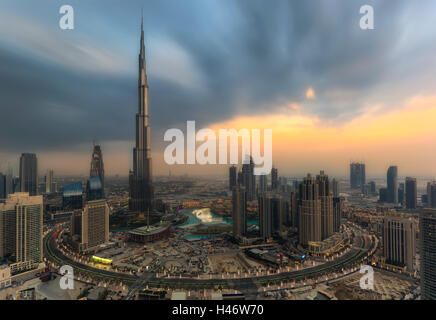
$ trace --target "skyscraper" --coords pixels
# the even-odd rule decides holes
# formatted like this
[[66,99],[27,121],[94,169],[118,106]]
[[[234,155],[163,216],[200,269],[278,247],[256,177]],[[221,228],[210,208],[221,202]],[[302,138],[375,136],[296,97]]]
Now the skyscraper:
[[229,169],[229,190],[232,191],[233,191],[233,187],[237,185],[237,168],[235,166],[231,166]]
[[420,226],[420,267],[421,289],[421,300],[436,300],[436,245],[435,247],[436,239],[436,209],[422,209],[419,220]]
[[136,116],[136,145],[133,151],[133,170],[129,174],[130,196],[129,209],[135,211],[145,212],[153,207],[153,203],[154,193],[152,181],[152,164],[150,140],[149,107],[149,88],[147,79],[146,68],[145,50],[143,24],[141,22],[141,38],[140,43],[139,66],[138,93],[138,112]]
[[94,145],[94,147],[91,162],[90,174],[90,178],[95,177],[99,177],[100,179],[103,196],[104,198],[104,166],[102,152],[100,145]]
[[430,182],[428,182],[427,187],[427,206],[430,208],[436,208],[436,182],[434,181]]
[[43,229],[43,196],[31,196],[27,193],[16,193],[8,196],[5,203],[0,203],[0,260],[7,257],[11,264],[12,272],[30,269],[34,267],[42,261],[43,255],[42,243]]
[[64,210],[69,210],[82,209],[83,207],[83,190],[82,183],[80,182],[75,182],[77,183],[70,184],[63,187],[63,191],[62,204]]
[[398,203],[401,205],[403,205],[405,201],[405,184],[403,183],[399,183],[398,188]]
[[259,178],[258,190],[258,194],[261,194],[267,192],[267,175],[260,175]]
[[5,199],[7,195],[6,194],[6,175],[3,175],[1,172],[0,174],[0,199]]
[[90,178],[87,182],[86,189],[86,201],[90,201],[99,200],[104,198],[103,187],[100,178],[97,176],[95,176]]
[[256,177],[254,174],[254,163],[252,158],[253,157],[249,156],[250,162],[246,164],[243,164],[242,169],[242,186],[244,186],[246,190],[247,194],[247,201],[251,201],[256,199]]
[[232,194],[232,207],[233,235],[235,237],[241,237],[246,235],[247,231],[247,221],[246,217],[247,203],[247,199],[246,188],[238,186],[234,186]]
[[390,166],[387,172],[387,192],[388,190],[387,197],[387,202],[397,204],[398,202],[398,170],[397,166]]
[[339,197],[334,197],[333,200],[333,232],[339,232],[341,224],[342,211],[343,205],[343,199]]
[[333,197],[339,197],[339,181],[335,178],[333,178],[332,181],[332,189]]
[[308,175],[300,185],[299,196],[299,210],[298,208],[299,216],[299,242],[304,246],[308,246],[310,242],[322,241],[321,212],[321,201],[319,198],[319,194],[318,185],[315,179]]
[[406,208],[409,209],[416,209],[417,207],[417,182],[415,178],[407,177],[406,180],[405,184],[406,204]]
[[278,174],[278,169],[276,168],[272,168],[271,173],[271,190],[277,190],[279,185]]
[[388,264],[394,265],[402,267],[406,267],[409,272],[413,272],[415,254],[416,246],[415,241],[416,235],[413,220],[397,217],[388,216],[383,219],[383,251],[386,262]]
[[321,209],[321,236],[322,240],[323,240],[329,237],[333,234],[334,225],[333,216],[333,198],[330,192],[330,187],[328,175],[324,175],[324,171],[321,171],[319,175],[318,174],[316,178],[316,182],[318,185],[318,193],[320,201]]
[[103,200],[99,200],[91,201],[87,202],[85,207],[82,212],[81,217],[81,236],[80,251],[87,251],[92,250],[96,247],[109,241],[109,208],[106,200],[102,199]]
[[55,192],[55,187],[54,183],[53,178],[54,175],[53,170],[48,170],[44,180],[45,184],[45,192],[48,194]]
[[362,188],[366,183],[366,179],[365,164],[361,163],[351,163],[350,166],[350,184],[351,188],[356,189]]
[[20,158],[20,169],[19,178],[20,180],[21,192],[27,192],[31,196],[37,195],[38,191],[38,187],[37,164],[37,159],[35,154],[31,153],[23,153]]
[[258,197],[259,222],[259,227],[260,237],[265,240],[269,240],[272,236],[273,228],[272,223],[272,219],[271,202],[272,198],[271,195],[263,194]]

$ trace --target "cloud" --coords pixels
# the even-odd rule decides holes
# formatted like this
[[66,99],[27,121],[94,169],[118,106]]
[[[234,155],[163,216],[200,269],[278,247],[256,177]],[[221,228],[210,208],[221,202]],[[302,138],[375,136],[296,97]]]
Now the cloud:
[[71,69],[88,72],[123,74],[129,73],[129,64],[126,60],[126,56],[104,47],[102,44],[98,47],[88,40],[84,40],[74,36],[74,32],[70,31],[65,31],[44,25],[40,22],[30,18],[16,15],[10,12],[0,11],[0,44],[13,49],[17,53],[30,55],[33,59],[37,57],[41,60]]
[[[0,5],[0,113],[3,117],[0,129],[0,150],[18,153],[25,151],[46,152],[82,151],[95,138],[102,142],[117,141],[134,141],[134,119],[137,108],[137,58],[139,47],[139,30],[140,8],[144,5],[147,58],[147,67],[149,71],[152,150],[158,153],[164,149],[163,135],[166,129],[185,126],[187,120],[194,120],[202,127],[249,115],[260,121],[283,113],[302,118],[293,125],[304,127],[313,125],[340,128],[371,111],[374,116],[398,109],[409,97],[419,95],[429,96],[434,94],[436,65],[434,58],[436,25],[431,14],[436,7],[434,1],[424,0],[412,5],[409,1],[343,1],[225,0],[195,1],[151,0],[146,3],[136,0],[124,3],[114,0],[107,0],[103,11],[100,1],[72,2],[76,15],[74,33],[58,29],[58,3],[54,1],[41,2],[35,10],[31,10],[33,2],[2,1]],[[368,33],[359,29],[360,4],[373,4],[376,15],[376,30]],[[307,99],[307,88],[313,88],[316,99]]]

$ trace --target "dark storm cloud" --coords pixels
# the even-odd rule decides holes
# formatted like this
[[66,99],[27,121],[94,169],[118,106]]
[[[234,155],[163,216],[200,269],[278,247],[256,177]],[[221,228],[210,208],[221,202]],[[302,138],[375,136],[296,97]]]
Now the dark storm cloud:
[[[153,144],[162,143],[164,130],[173,127],[183,127],[187,120],[196,120],[199,127],[241,114],[272,113],[284,103],[294,102],[303,103],[303,113],[338,122],[349,120],[358,115],[374,95],[380,82],[393,80],[388,77],[393,67],[390,54],[402,35],[404,14],[407,10],[406,1],[290,1],[286,0],[188,1],[144,1],[146,32],[148,36],[147,50],[155,50],[153,39],[163,36],[177,44],[188,54],[197,74],[201,75],[201,88],[183,86],[183,80],[188,75],[180,73],[181,83],[150,75],[150,101]],[[94,140],[134,140],[134,116],[137,104],[137,81],[134,63],[127,63],[133,67],[126,73],[112,73],[92,72],[36,59],[30,54],[18,54],[0,42],[0,150],[14,151],[67,149]],[[139,0],[122,5],[116,1],[107,1],[103,11],[98,3],[76,2],[77,6],[106,27],[113,25],[114,31],[111,44],[122,47],[131,42],[123,39],[123,34],[130,34],[137,46],[127,48],[130,58],[136,59],[138,34],[131,34],[131,30],[138,32],[137,10],[141,5]],[[374,5],[376,16],[376,31],[362,31],[359,27],[359,7],[367,3]],[[317,100],[305,102],[305,91],[310,87],[315,88]],[[90,35],[97,38],[98,30],[90,28]],[[154,69],[163,69],[166,65],[157,65]]]

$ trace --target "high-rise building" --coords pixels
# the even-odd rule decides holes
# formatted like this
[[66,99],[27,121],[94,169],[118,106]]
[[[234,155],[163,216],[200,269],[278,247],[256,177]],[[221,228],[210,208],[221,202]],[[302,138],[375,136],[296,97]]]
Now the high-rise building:
[[280,234],[283,230],[288,215],[287,210],[286,202],[279,195],[267,194],[262,194],[258,199],[259,217],[259,221],[260,237],[265,240],[267,240],[271,238],[273,234]]
[[229,190],[232,191],[233,191],[233,187],[237,185],[237,168],[234,166],[233,166],[229,168]]
[[232,207],[233,235],[235,237],[242,237],[246,235],[247,231],[247,219],[246,215],[247,207],[247,196],[245,188],[238,186],[234,186],[232,194]]
[[81,232],[80,251],[89,251],[94,249],[98,246],[103,244],[109,242],[109,208],[106,200],[102,199],[103,200],[88,201],[85,206],[82,212],[81,217]]
[[421,300],[436,300],[436,234],[436,209],[422,209],[420,215],[419,221],[420,237],[420,268],[421,290]]
[[298,211],[299,219],[299,242],[304,246],[308,246],[310,242],[317,242],[322,240],[321,213],[321,201],[319,197],[318,185],[315,179],[308,175],[299,186],[299,207]]
[[69,210],[82,209],[83,207],[83,189],[81,181],[76,183],[70,184],[63,187],[63,196],[62,201],[63,209],[65,210]]
[[318,195],[320,200],[321,212],[321,236],[322,240],[323,240],[329,237],[333,234],[334,225],[333,216],[334,212],[333,211],[333,198],[331,195],[329,179],[328,175],[324,175],[324,171],[321,171],[319,175],[318,174],[316,178],[316,182],[318,185]]
[[299,225],[299,215],[298,211],[299,203],[299,198],[298,191],[294,191],[290,193],[289,206],[289,214],[290,226],[298,229]]
[[6,175],[3,175],[1,172],[0,174],[0,199],[5,199],[7,197],[6,190]]
[[406,204],[406,208],[409,209],[416,209],[417,207],[417,182],[415,178],[407,177],[406,180],[405,184]]
[[350,166],[350,184],[351,188],[356,189],[362,188],[366,183],[366,179],[365,164],[361,163],[351,163]]
[[428,182],[427,187],[427,207],[432,208],[436,208],[436,182],[434,181],[430,182]]
[[48,170],[46,175],[45,176],[44,180],[45,186],[45,193],[48,194],[55,192],[56,192],[55,188],[56,189],[54,181],[54,175],[53,170]]
[[403,183],[399,183],[398,188],[398,203],[402,205],[403,205],[405,201],[405,184]]
[[387,172],[387,190],[388,192],[387,197],[387,202],[397,204],[398,202],[398,170],[397,166],[390,166]]
[[332,187],[333,197],[339,197],[339,181],[335,178],[333,178],[332,181]]
[[38,186],[37,163],[37,159],[35,154],[31,153],[23,153],[20,158],[20,172],[19,176],[20,180],[21,192],[27,192],[30,196],[34,196],[38,194]]
[[276,168],[272,168],[271,173],[271,190],[273,190],[273,191],[278,189],[279,185],[278,173],[278,169]]
[[245,164],[242,165],[242,186],[244,186],[246,190],[247,194],[247,201],[251,201],[256,199],[256,177],[254,174],[254,163],[252,158],[250,155],[249,159],[249,163]]
[[374,181],[370,181],[369,186],[370,184],[370,193],[373,195],[375,195],[377,191],[376,190],[376,183]]
[[104,198],[103,187],[100,179],[99,176],[95,176],[90,178],[87,182],[86,189],[86,201],[90,201],[99,200]]
[[138,112],[136,116],[136,145],[133,151],[133,170],[129,172],[130,199],[129,204],[130,210],[144,212],[153,208],[153,203],[154,193],[152,181],[152,163],[150,137],[149,110],[149,88],[147,79],[145,50],[143,24],[141,24],[141,34],[139,62],[138,97]]
[[90,174],[90,178],[97,177],[99,177],[101,183],[102,193],[104,198],[104,166],[102,152],[100,145],[94,145],[94,147],[91,161]]
[[413,220],[399,217],[388,216],[383,219],[383,253],[387,264],[403,267],[406,267],[409,272],[413,272],[416,247],[415,238],[416,240],[416,233]]
[[273,233],[272,220],[271,201],[272,197],[267,194],[261,194],[258,199],[259,221],[259,231],[261,239],[267,240],[271,238]]
[[258,190],[258,194],[261,194],[267,192],[267,175],[260,175],[259,178]]
[[42,240],[43,234],[43,196],[31,196],[27,193],[10,194],[4,203],[0,203],[0,260],[6,259],[10,262],[12,271],[16,272],[33,268],[42,262],[43,254]]
[[342,211],[343,207],[343,198],[338,197],[334,197],[333,200],[333,232],[339,232],[341,224]]
[[383,203],[388,201],[388,189],[386,188],[380,188],[379,191],[379,201]]

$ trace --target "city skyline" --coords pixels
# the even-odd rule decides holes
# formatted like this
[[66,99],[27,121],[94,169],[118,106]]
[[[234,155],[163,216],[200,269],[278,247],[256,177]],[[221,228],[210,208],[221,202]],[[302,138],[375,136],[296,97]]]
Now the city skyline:
[[[368,176],[382,176],[391,164],[400,167],[400,175],[436,177],[436,169],[432,164],[436,151],[427,147],[436,137],[431,119],[436,115],[436,98],[431,77],[436,68],[432,58],[436,48],[430,40],[435,31],[428,27],[435,3],[423,1],[413,7],[403,0],[394,4],[373,4],[377,13],[376,30],[370,33],[358,29],[360,3],[329,6],[319,1],[303,4],[275,1],[266,12],[262,1],[249,6],[243,1],[223,4],[219,2],[167,6],[162,2],[151,1],[144,4],[144,30],[147,44],[146,57],[150,63],[149,80],[153,88],[150,98],[153,131],[151,139],[154,175],[166,175],[170,169],[175,174],[227,174],[227,166],[167,166],[163,160],[163,133],[167,128],[180,127],[189,119],[215,130],[219,128],[273,128],[273,161],[283,174],[299,175],[324,169],[333,176],[347,176],[347,167],[350,161],[364,161],[367,166]],[[131,150],[134,146],[134,124],[130,116],[136,105],[134,57],[138,50],[137,37],[142,1],[132,1],[121,9],[114,3],[102,14],[94,4],[73,3],[77,14],[76,29],[66,32],[58,28],[56,15],[49,16],[50,0],[32,13],[24,13],[12,0],[1,3],[2,24],[12,24],[10,28],[1,28],[0,52],[6,61],[2,75],[4,103],[0,111],[8,116],[11,123],[21,123],[17,134],[9,135],[8,125],[2,126],[0,144],[1,170],[6,171],[8,161],[16,167],[16,160],[22,152],[37,153],[41,172],[51,169],[60,174],[86,175],[92,139],[97,139],[105,155],[106,174],[124,176],[132,166]],[[8,88],[8,83],[29,87],[28,95],[32,103]],[[231,31],[218,22],[231,13]],[[45,74],[43,83],[32,81],[32,74]],[[25,128],[30,122],[39,135],[30,134]],[[250,31],[251,19],[255,19],[258,32]],[[213,10],[219,12],[215,20],[206,19]],[[12,72],[17,63],[24,67],[20,73]],[[404,12],[408,12],[409,24],[402,23]],[[206,38],[207,32],[214,32],[216,41]],[[327,45],[321,52],[314,43]],[[67,86],[55,84],[61,77]],[[335,43],[335,47],[327,46],[328,41]],[[39,38],[37,43],[28,34]],[[189,18],[192,23],[187,25],[184,21]],[[110,22],[96,25],[95,21]],[[245,84],[235,88],[235,83]]]

